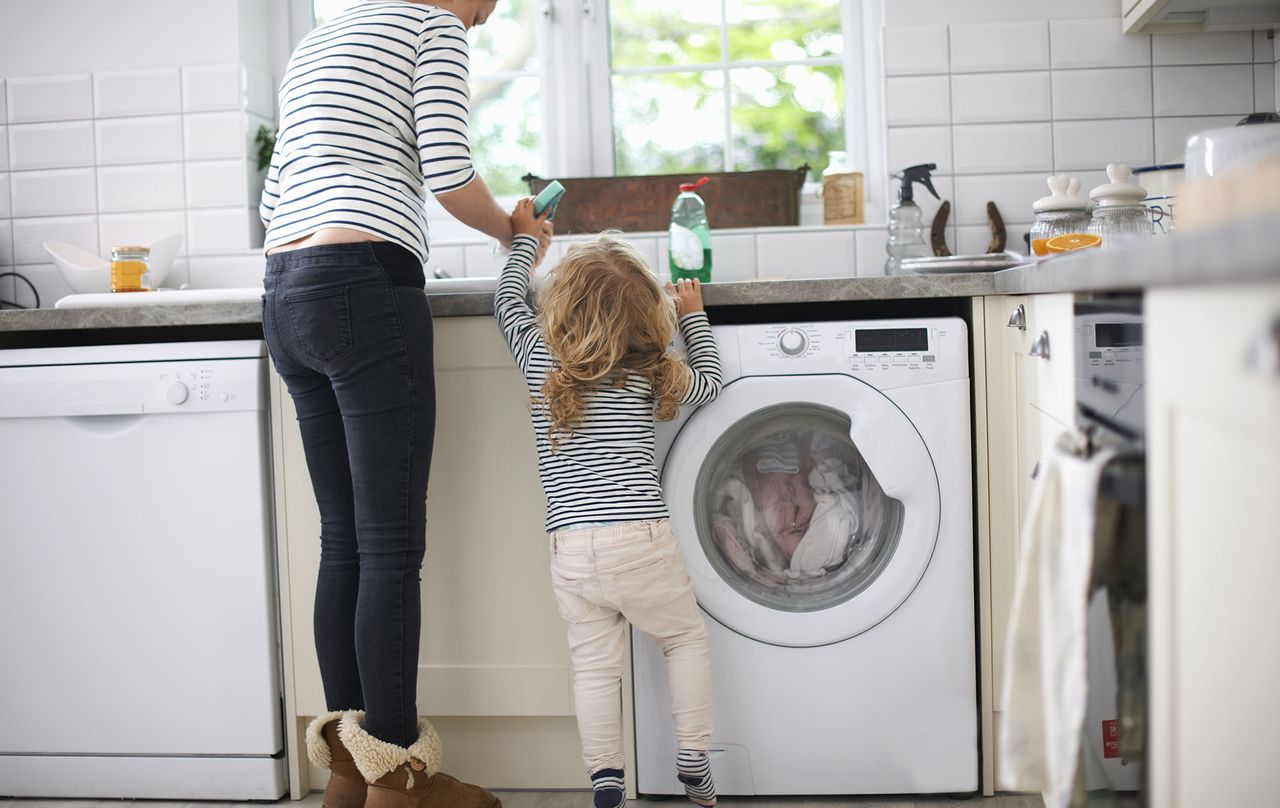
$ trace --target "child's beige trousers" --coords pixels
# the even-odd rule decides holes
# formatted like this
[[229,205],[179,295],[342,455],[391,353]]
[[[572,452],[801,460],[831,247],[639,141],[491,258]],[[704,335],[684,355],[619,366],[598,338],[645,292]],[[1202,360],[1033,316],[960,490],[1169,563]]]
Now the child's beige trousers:
[[620,695],[627,621],[653,638],[664,651],[679,749],[708,750],[712,728],[712,696],[707,634],[677,543],[667,520],[633,522],[551,533],[551,576],[560,614],[566,622],[573,669],[575,702],[585,764],[590,773],[606,768],[624,768]]

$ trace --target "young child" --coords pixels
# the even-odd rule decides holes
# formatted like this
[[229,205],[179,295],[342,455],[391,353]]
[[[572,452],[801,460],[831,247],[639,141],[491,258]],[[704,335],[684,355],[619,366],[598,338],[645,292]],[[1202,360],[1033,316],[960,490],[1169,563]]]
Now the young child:
[[[713,807],[716,797],[707,755],[712,729],[711,683],[706,629],[668,519],[655,462],[654,421],[674,419],[680,405],[709,403],[722,389],[720,364],[696,280],[663,286],[632,245],[607,235],[571,247],[539,294],[536,314],[527,301],[541,223],[526,198],[513,211],[514,243],[495,295],[495,315],[530,391],[540,474],[548,505],[552,580],[560,614],[567,624],[574,675],[575,702],[585,764],[593,782],[596,808],[615,808],[625,801],[620,697],[626,622],[652,636],[665,654],[678,743],[677,774],[692,802]],[[678,326],[686,341],[688,365],[669,351]]]

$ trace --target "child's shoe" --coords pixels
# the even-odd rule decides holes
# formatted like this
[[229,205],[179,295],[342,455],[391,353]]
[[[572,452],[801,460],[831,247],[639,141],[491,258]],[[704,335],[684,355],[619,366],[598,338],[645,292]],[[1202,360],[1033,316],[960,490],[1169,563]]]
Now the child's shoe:
[[590,774],[594,790],[594,808],[621,808],[625,801],[625,784],[624,771],[620,769],[602,769]]
[[708,808],[716,805],[717,799],[707,752],[703,751],[682,749],[678,751],[677,760],[678,779],[684,786],[687,797],[696,804]]

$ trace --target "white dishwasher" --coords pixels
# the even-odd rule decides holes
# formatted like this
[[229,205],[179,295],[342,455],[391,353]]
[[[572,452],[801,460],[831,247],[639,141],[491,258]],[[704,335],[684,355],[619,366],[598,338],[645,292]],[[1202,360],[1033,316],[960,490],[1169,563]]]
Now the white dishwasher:
[[260,340],[6,350],[0,356],[0,796],[45,797],[272,800],[285,794],[274,544],[270,503],[265,350]]

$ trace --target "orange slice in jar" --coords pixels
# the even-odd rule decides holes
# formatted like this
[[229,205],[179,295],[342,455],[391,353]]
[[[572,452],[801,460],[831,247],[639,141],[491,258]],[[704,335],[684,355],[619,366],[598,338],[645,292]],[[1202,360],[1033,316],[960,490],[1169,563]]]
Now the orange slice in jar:
[[1062,253],[1087,248],[1100,247],[1103,239],[1098,235],[1083,233],[1072,233],[1058,236],[1048,239],[1045,245],[1049,253]]

